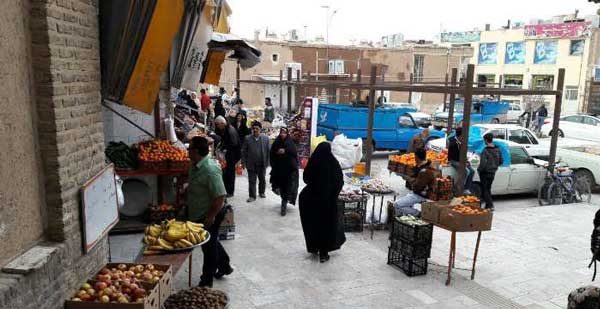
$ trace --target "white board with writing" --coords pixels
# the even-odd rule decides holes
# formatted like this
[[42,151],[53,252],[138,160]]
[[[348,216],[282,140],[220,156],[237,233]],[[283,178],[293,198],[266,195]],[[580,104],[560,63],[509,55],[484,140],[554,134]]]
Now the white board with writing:
[[85,253],[89,252],[108,232],[119,220],[116,184],[114,166],[111,164],[104,169],[83,185],[81,194],[82,198],[82,206],[83,244]]

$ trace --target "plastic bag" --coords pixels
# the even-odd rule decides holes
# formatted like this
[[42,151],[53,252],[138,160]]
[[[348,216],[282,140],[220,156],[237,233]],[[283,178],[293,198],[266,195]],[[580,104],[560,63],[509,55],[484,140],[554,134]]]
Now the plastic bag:
[[319,136],[312,139],[311,140],[311,150],[310,148],[311,153],[314,152],[314,151],[319,144],[323,142],[326,142],[327,140],[325,136]]
[[334,138],[332,145],[332,152],[340,164],[343,169],[352,168],[355,164],[359,163],[362,157],[362,139],[349,139],[343,135],[339,135]]

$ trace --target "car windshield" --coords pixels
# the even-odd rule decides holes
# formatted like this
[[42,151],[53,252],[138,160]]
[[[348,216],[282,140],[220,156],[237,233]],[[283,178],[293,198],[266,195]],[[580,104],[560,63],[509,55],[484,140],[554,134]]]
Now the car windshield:
[[528,164],[529,158],[529,156],[525,150],[521,147],[510,147],[511,160],[511,164]]

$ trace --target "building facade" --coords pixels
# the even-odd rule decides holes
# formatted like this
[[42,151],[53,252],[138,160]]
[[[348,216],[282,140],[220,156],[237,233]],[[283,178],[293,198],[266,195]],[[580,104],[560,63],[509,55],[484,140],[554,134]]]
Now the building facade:
[[[586,112],[586,86],[594,72],[595,64],[599,61],[593,57],[599,43],[595,34],[598,30],[589,21],[579,20],[564,22],[553,21],[527,25],[519,25],[496,30],[476,31],[442,34],[442,41],[451,44],[471,45],[475,53],[470,63],[476,65],[475,81],[479,87],[497,87],[501,85],[508,88],[531,89],[556,89],[558,82],[558,71],[562,68],[566,70],[562,110],[563,114]],[[553,106],[555,97],[518,96],[502,98],[521,104],[525,109],[532,104],[534,108],[543,103]]]
[[[429,81],[443,82],[453,68],[461,68],[472,58],[472,49],[468,47],[455,47],[449,48],[432,45],[415,45],[398,48],[375,48],[348,46],[332,46],[277,42],[267,42],[260,41],[251,43],[263,52],[262,62],[252,69],[241,72],[241,80],[279,81],[280,70],[286,74],[287,67],[293,67],[296,75],[296,69],[300,69],[303,80],[355,80],[360,68],[363,82],[368,82],[371,66],[377,66],[377,80],[394,81],[409,81],[412,74],[414,82]],[[264,97],[270,97],[276,107],[285,107],[287,103],[287,90],[276,85],[241,83],[241,96],[249,107],[263,106]],[[300,87],[293,92],[293,107],[305,96],[320,96],[322,101],[348,103],[356,99],[358,92],[345,89],[318,89],[314,87]],[[413,93],[410,101],[425,112],[431,112],[444,102],[444,94],[425,94]],[[231,90],[236,82],[236,61],[226,61],[221,78],[221,85]],[[409,102],[409,93],[385,92],[388,102]],[[369,92],[363,91],[359,96],[364,99]]]

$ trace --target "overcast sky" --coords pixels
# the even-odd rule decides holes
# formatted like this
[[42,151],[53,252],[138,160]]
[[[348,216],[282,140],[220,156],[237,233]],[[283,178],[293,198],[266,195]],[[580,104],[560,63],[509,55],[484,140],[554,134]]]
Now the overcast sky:
[[329,35],[331,44],[347,44],[353,39],[378,41],[382,36],[397,33],[403,33],[406,39],[434,39],[441,29],[449,31],[462,31],[477,28],[483,29],[485,24],[490,23],[493,29],[505,25],[508,19],[528,23],[532,19],[545,19],[557,15],[573,13],[576,9],[580,9],[580,16],[594,14],[600,6],[591,4],[586,0],[479,0],[359,0],[228,0],[233,12],[231,19],[232,33],[251,39],[255,30],[260,29],[264,35],[265,27],[280,34],[295,28],[300,30],[299,35],[303,36],[305,26],[307,26],[308,37],[313,38],[318,35],[326,36],[326,10],[320,7],[328,4],[331,8],[330,13],[337,9],[337,13],[332,18]]

